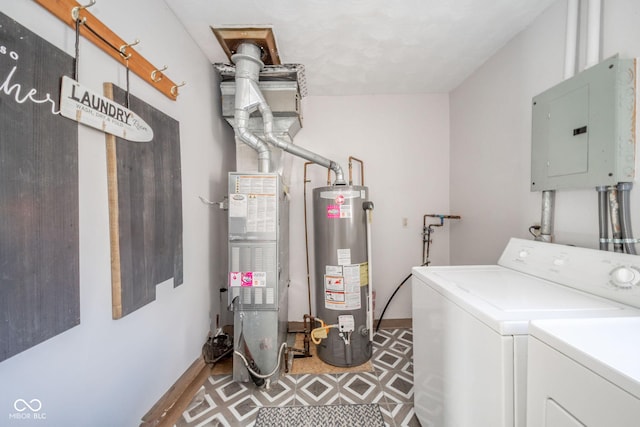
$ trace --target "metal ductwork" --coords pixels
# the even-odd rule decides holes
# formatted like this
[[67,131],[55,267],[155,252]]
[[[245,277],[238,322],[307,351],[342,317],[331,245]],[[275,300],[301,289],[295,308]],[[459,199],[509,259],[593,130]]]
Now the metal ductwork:
[[[272,80],[259,82],[260,72],[265,67],[261,59],[261,50],[259,46],[249,42],[240,43],[236,52],[231,58],[235,65],[234,81],[224,81],[225,67],[217,67],[224,79],[221,85],[223,101],[223,115],[234,128],[237,138],[258,153],[258,172],[270,172],[280,167],[272,155],[273,150],[268,147],[267,143],[283,151],[333,170],[336,175],[334,185],[346,185],[342,168],[335,162],[292,143],[293,137],[301,127],[301,119],[298,84],[298,78],[291,79],[292,68],[280,67],[284,69],[285,80],[272,71],[269,76]],[[233,109],[233,118],[229,115]],[[233,106],[229,103],[233,98]],[[271,103],[275,106],[272,111]]]
[[[301,77],[304,71],[303,67],[299,65],[288,65],[280,66],[266,65],[259,73],[258,89],[272,110],[273,114],[273,130],[281,139],[291,142],[302,126],[302,113],[300,105],[300,98],[304,95]],[[224,64],[216,64],[215,68],[219,71],[222,81],[220,85],[222,104],[222,114],[229,124],[235,128],[236,118],[236,66]],[[238,138],[236,148],[236,170],[257,170],[255,151],[252,147]],[[270,170],[286,177],[289,173],[291,160],[290,156],[285,156],[282,150],[271,147]],[[246,129],[253,134],[264,141],[264,123],[260,111],[256,108],[248,114],[246,121]]]

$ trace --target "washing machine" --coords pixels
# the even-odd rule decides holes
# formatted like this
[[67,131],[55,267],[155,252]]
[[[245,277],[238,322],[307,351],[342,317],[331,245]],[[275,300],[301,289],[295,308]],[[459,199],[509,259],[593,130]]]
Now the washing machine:
[[451,427],[522,427],[526,425],[528,332],[530,321],[548,319],[624,317],[640,316],[640,257],[630,255],[520,239],[511,239],[496,265],[473,266],[419,267],[412,268],[412,309],[414,334],[414,409],[422,426]]
[[617,318],[543,320],[532,322],[529,331],[527,405],[527,422],[529,426],[552,427],[577,427],[581,426],[598,427],[635,427],[640,425],[640,318]]

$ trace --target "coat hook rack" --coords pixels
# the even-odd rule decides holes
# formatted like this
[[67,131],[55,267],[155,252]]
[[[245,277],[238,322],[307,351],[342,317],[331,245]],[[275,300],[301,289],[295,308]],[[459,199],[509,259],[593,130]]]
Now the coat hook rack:
[[131,58],[132,54],[131,53],[129,54],[126,53],[127,48],[134,46],[140,43],[140,41],[139,39],[135,39],[135,41],[133,43],[127,44],[120,46],[119,50],[121,55],[127,60]]
[[175,96],[177,97],[178,95],[178,89],[183,86],[186,85],[186,82],[183,81],[182,83],[178,85],[174,85],[171,89],[171,93]]
[[87,10],[96,3],[96,0],[89,0],[89,4],[83,5],[74,0],[34,0],[39,4],[75,30],[76,21],[80,20],[83,25],[80,26],[80,34],[104,51],[121,64],[129,68],[133,72],[172,100],[176,100],[178,92],[174,89],[177,85],[163,74],[156,80],[152,79],[152,74],[158,71],[158,67],[154,66],[132,47],[140,42],[127,43]]
[[71,14],[74,21],[78,20],[79,18],[79,13],[81,10],[89,8],[96,4],[96,0],[91,0],[89,4],[85,5],[80,5],[75,7],[71,10]]
[[153,70],[150,77],[154,82],[158,82],[161,81],[164,76],[163,72],[167,70],[169,66],[164,65],[162,69],[157,69]]

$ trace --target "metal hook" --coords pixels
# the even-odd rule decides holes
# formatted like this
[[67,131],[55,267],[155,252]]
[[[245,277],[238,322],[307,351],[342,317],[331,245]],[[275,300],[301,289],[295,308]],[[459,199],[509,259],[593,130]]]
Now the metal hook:
[[155,82],[159,82],[163,77],[163,72],[169,68],[165,65],[163,68],[158,70],[158,69],[152,71],[151,74],[151,79]]
[[79,14],[80,10],[86,9],[91,7],[95,4],[97,0],[90,0],[90,3],[86,5],[77,6],[72,9],[71,14],[72,17],[76,22],[79,18]]
[[179,96],[178,95],[178,88],[179,88],[186,85],[186,83],[184,80],[181,84],[172,86],[171,90],[171,94],[175,97]]
[[133,54],[126,54],[126,49],[130,47],[134,46],[140,43],[140,41],[139,39],[135,39],[135,41],[133,43],[127,44],[120,46],[119,51],[123,58],[128,60],[131,56]]

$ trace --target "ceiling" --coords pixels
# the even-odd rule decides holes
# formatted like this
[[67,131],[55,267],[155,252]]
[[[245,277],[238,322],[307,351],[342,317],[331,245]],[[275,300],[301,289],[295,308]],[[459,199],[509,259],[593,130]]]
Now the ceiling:
[[529,24],[555,0],[232,0],[164,0],[212,63],[229,61],[209,27],[271,27],[275,35],[278,50],[282,63],[304,64],[308,94],[314,96],[339,95],[429,93],[450,92],[492,55]]

